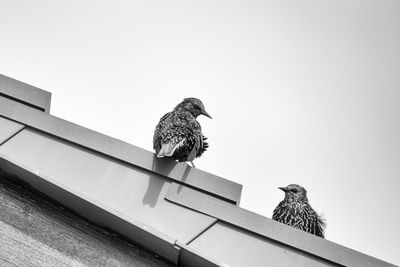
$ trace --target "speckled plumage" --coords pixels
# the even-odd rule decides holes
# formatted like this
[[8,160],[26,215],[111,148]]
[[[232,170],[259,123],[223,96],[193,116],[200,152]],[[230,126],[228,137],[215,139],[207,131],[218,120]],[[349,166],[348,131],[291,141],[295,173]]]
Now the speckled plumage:
[[167,156],[182,162],[188,161],[192,162],[196,157],[200,157],[206,150],[208,147],[207,138],[203,136],[200,124],[196,119],[201,114],[211,118],[211,116],[206,112],[203,104],[199,99],[193,98],[186,98],[171,111],[164,115],[160,120],[155,129],[153,139],[153,147],[158,157],[163,157]]
[[316,213],[309,203],[306,195],[307,191],[302,187],[295,184],[291,184],[286,187],[282,187],[278,188],[285,192],[285,197],[274,210],[272,219],[291,226],[304,231],[318,236],[324,238],[324,230],[326,226],[324,219]]

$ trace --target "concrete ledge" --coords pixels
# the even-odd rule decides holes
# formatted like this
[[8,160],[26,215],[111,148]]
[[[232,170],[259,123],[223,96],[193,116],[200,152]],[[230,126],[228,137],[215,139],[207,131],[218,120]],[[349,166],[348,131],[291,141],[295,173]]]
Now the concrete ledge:
[[170,159],[157,159],[154,153],[145,150],[127,143],[99,133],[67,121],[31,108],[22,104],[0,96],[0,116],[20,123],[40,131],[96,152],[111,158],[130,164],[166,177],[172,180],[186,185],[234,204],[238,204],[240,201],[242,186],[236,183],[203,171],[191,167],[185,164],[178,163]]
[[0,96],[8,98],[21,103],[27,106],[49,113],[50,109],[51,99],[51,93],[46,91],[30,85],[11,78],[4,75],[0,74]]

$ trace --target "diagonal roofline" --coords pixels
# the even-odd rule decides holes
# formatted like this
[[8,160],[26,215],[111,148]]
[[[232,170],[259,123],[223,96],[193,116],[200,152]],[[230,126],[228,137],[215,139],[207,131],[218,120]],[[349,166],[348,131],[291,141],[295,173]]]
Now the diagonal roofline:
[[102,154],[125,163],[134,165],[148,171],[153,172],[166,177],[172,180],[215,196],[236,205],[240,203],[242,189],[242,185],[212,174],[206,172],[183,163],[179,163],[167,158],[159,159],[153,153],[120,140],[105,135],[68,121],[46,113],[41,112],[23,104],[13,101],[9,99],[0,97],[0,116],[25,125],[50,135]]
[[[26,182],[34,188],[90,220],[95,221],[131,239],[179,266],[249,266],[270,264],[278,266],[363,266],[395,266],[383,261],[321,238],[314,236],[239,207],[242,185],[217,176],[168,159],[159,159],[151,152],[43,112],[27,99],[17,98],[22,91],[11,96],[2,95],[4,87],[0,87],[0,151],[0,167]],[[0,75],[0,84],[4,77]]]

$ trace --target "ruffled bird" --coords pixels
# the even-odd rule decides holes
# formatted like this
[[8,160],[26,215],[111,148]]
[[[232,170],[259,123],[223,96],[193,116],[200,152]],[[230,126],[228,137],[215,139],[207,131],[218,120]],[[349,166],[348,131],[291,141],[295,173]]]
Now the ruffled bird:
[[304,231],[318,236],[324,238],[324,232],[326,225],[325,220],[321,216],[317,214],[308,202],[307,193],[306,189],[296,184],[292,184],[285,187],[280,187],[278,188],[285,192],[285,197],[274,210],[272,219],[274,220],[291,226]]
[[203,136],[200,124],[196,119],[200,114],[211,118],[211,116],[207,113],[203,104],[198,98],[186,98],[175,107],[173,111],[166,113],[160,120],[155,129],[153,139],[153,146],[158,158],[166,157],[170,157],[181,162],[185,162],[190,161],[194,167],[193,161],[196,157],[200,157],[205,152],[208,147],[207,138]]

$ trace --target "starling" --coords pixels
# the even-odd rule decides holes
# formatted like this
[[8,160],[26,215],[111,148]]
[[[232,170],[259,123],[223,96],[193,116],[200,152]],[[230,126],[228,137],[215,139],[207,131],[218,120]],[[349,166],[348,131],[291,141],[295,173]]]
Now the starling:
[[203,136],[200,124],[196,119],[201,114],[211,118],[211,116],[206,112],[203,104],[199,99],[193,98],[185,98],[182,102],[175,107],[173,111],[165,114],[160,120],[155,129],[153,139],[153,147],[156,153],[159,158],[167,156],[179,161],[180,162],[190,161],[194,167],[193,161],[196,157],[200,157],[205,152],[208,147],[207,138]]
[[285,197],[274,210],[272,219],[274,220],[288,225],[318,236],[324,238],[324,230],[326,226],[324,219],[313,210],[308,201],[306,193],[307,193],[306,189],[296,184],[292,184],[285,187],[278,187],[285,192]]

